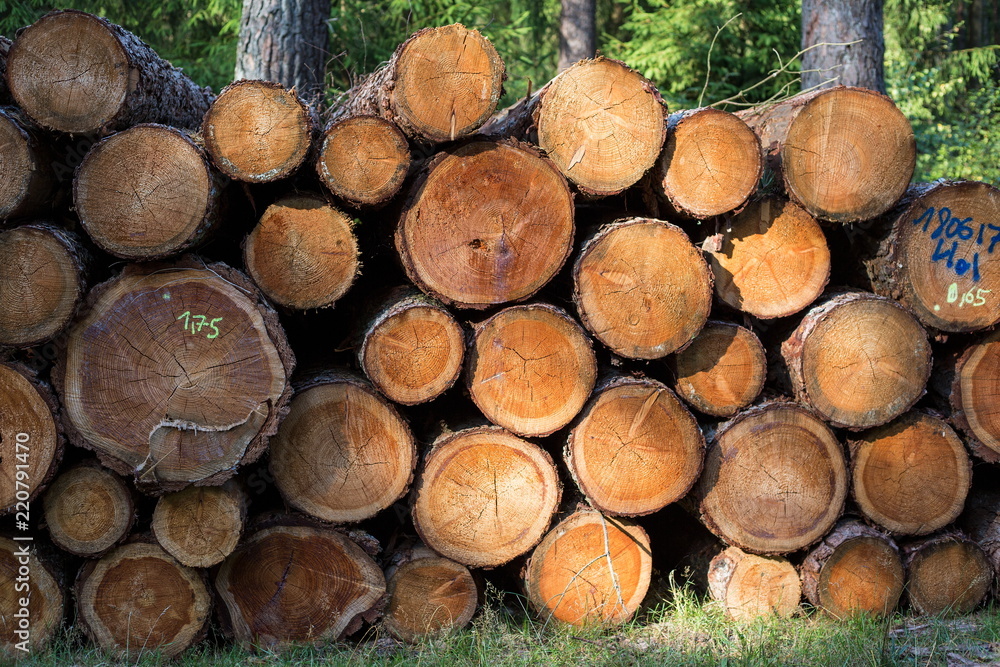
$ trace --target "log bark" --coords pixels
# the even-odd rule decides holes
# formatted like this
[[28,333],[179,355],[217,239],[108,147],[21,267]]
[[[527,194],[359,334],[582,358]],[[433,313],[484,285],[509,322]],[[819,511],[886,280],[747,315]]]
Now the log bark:
[[620,193],[635,183],[655,165],[666,136],[666,106],[653,84],[624,63],[599,56],[595,59],[581,61],[568,68],[533,95],[498,113],[481,131],[488,136],[535,140],[560,171],[585,195],[601,197]]
[[666,386],[656,380],[628,377],[617,377],[601,385],[588,402],[567,438],[564,457],[572,478],[592,506],[608,515],[643,515],[657,511],[685,496],[697,480],[704,460],[705,440],[694,417]]
[[43,497],[44,518],[53,543],[70,554],[98,559],[125,539],[133,528],[137,513],[133,493],[121,478],[91,459],[83,462],[61,472]]
[[219,222],[219,202],[223,184],[220,175],[212,168],[197,135],[161,125],[143,124],[118,133],[99,142],[89,151],[78,169],[74,183],[74,204],[83,227],[91,238],[100,248],[117,257],[135,261],[142,261],[166,258],[197,246],[207,238]]
[[276,202],[266,209],[259,222],[246,238],[244,245],[244,262],[248,272],[259,288],[274,302],[289,309],[300,310],[331,307],[351,288],[360,270],[359,249],[351,218],[318,197],[309,195],[292,195]]
[[11,48],[7,60],[7,79],[10,90],[18,105],[41,127],[74,134],[122,130],[136,124],[149,122],[193,129],[199,124],[211,101],[211,90],[198,86],[133,34],[103,18],[75,10],[50,12],[20,33]]
[[698,411],[711,416],[729,418],[755,401],[762,390],[767,373],[765,351],[759,339],[751,330],[729,322],[713,320],[708,322],[689,346],[672,357],[671,366],[675,380],[674,388],[678,395]]
[[14,663],[21,658],[43,653],[60,631],[64,619],[67,596],[62,584],[60,573],[39,557],[31,542],[16,541],[0,535],[0,619],[0,657]]
[[752,109],[738,114],[760,137],[770,167],[778,173],[789,197],[815,217],[833,222],[849,223],[873,218],[889,210],[903,195],[913,174],[916,153],[915,140],[910,123],[888,97],[867,89],[838,86],[834,88],[800,94],[772,106]]
[[947,532],[904,545],[904,562],[907,579],[906,588],[909,601],[915,613],[927,615],[960,615],[970,613],[984,600],[993,583],[995,574],[989,559],[981,547],[958,532]]
[[552,620],[574,626],[611,626],[625,623],[634,616],[649,588],[652,564],[649,539],[642,527],[629,521],[610,519],[591,509],[580,509],[559,522],[542,540],[534,550],[524,570],[524,579],[529,603],[546,623]]
[[370,518],[402,497],[411,483],[416,462],[416,447],[408,426],[390,404],[377,394],[367,382],[348,373],[327,372],[298,385],[290,410],[270,444],[270,471],[280,492],[288,505],[327,522],[351,523]]
[[415,185],[396,229],[395,244],[408,277],[423,291],[452,306],[478,309],[531,297],[555,276],[571,253],[574,231],[573,199],[566,182],[550,162],[527,145],[505,142],[475,142],[441,153],[432,159]]
[[594,387],[597,374],[597,364],[590,340],[580,326],[565,311],[550,305],[541,303],[509,307],[474,327],[470,340],[466,366],[466,384],[473,401],[490,421],[518,435],[527,436],[549,435],[567,424],[579,413]]
[[189,487],[181,491],[165,495],[158,500],[152,516],[152,533],[160,545],[183,565],[196,568],[209,568],[221,562],[233,552],[243,532],[249,500],[239,484],[233,478],[219,487]]
[[883,616],[891,614],[897,605],[904,588],[904,570],[898,547],[889,536],[855,519],[844,519],[807,556],[801,567],[803,590],[810,603],[834,618],[843,619],[864,614]]
[[253,183],[271,182],[285,177],[297,170],[309,153],[316,130],[316,120],[307,104],[291,90],[271,81],[253,80],[238,80],[224,88],[204,115],[201,129],[206,149],[216,167],[233,179]]
[[799,602],[802,595],[800,580],[795,569],[788,560],[782,557],[760,556],[745,552],[736,547],[729,547],[713,558],[708,570],[709,591],[712,598],[722,603],[727,616],[735,621],[749,621],[763,617],[790,618],[799,608]]
[[754,202],[745,210],[728,221],[721,233],[707,240],[705,246],[715,280],[716,295],[726,305],[759,318],[768,319],[793,315],[812,303],[828,284],[831,268],[831,255],[824,232],[815,219],[802,208],[784,199],[770,197]]
[[832,425],[857,430],[883,425],[908,410],[924,393],[931,369],[931,351],[926,332],[912,315],[892,300],[861,292],[844,292],[830,297],[812,308],[780,348],[797,399],[812,408]]
[[950,419],[952,424],[961,431],[971,452],[978,458],[991,463],[1000,463],[1000,408],[994,398],[1000,394],[1000,333],[993,332],[970,344],[952,359],[945,359],[946,367],[941,370],[940,377],[950,379],[946,382],[945,397],[951,409]]
[[[51,209],[58,190],[57,182],[52,168],[53,156],[46,140],[22,112],[12,107],[0,107],[0,145],[3,149],[0,153],[0,221],[37,217]],[[4,92],[0,90],[0,101]]]
[[799,405],[780,401],[763,404],[747,409],[719,428],[706,453],[705,469],[696,489],[702,519],[710,530],[726,542],[747,551],[763,554],[787,553],[813,544],[829,531],[843,510],[848,482],[845,458],[840,444],[828,426],[811,412]]
[[435,442],[425,461],[415,486],[412,515],[415,527],[423,542],[440,555],[472,567],[492,568],[501,565],[526,552],[542,538],[558,505],[561,493],[557,471],[549,454],[536,445],[516,437],[498,427],[477,427],[444,435]]
[[10,48],[12,45],[12,40],[4,36],[0,35],[0,104],[5,106],[13,103],[13,99],[10,94],[6,79],[7,61]]
[[357,351],[359,365],[372,384],[390,400],[405,405],[415,405],[432,400],[451,387],[458,378],[463,364],[465,340],[462,328],[448,310],[436,300],[413,289],[403,288],[395,291],[376,308],[376,313],[365,327]]
[[85,297],[89,256],[82,248],[77,236],[52,224],[40,223],[25,225],[0,232],[0,347],[29,347],[53,338],[65,329],[76,315]]
[[492,115],[503,92],[503,83],[507,76],[503,61],[490,41],[477,31],[457,24],[419,30],[399,46],[386,64],[346,93],[328,115],[329,122],[359,115],[376,115],[394,123],[410,138],[433,143],[452,141],[474,134]]
[[802,7],[802,90],[810,90],[819,86],[828,87],[834,82],[844,85],[868,88],[882,93],[886,92],[883,70],[884,50],[883,27],[883,2],[879,0],[804,0]]
[[712,274],[704,258],[681,229],[667,222],[644,218],[631,218],[617,221],[603,227],[584,243],[573,267],[574,299],[582,323],[599,340],[617,354],[629,358],[656,359],[684,348],[694,339],[707,320],[712,302]]
[[378,116],[354,116],[330,123],[322,134],[315,167],[323,184],[335,195],[355,207],[375,207],[385,204],[399,192],[411,165],[411,153],[406,138],[396,125]]
[[231,477],[240,464],[258,459],[284,412],[291,392],[287,381],[295,362],[273,310],[260,298],[247,277],[221,264],[208,265],[189,259],[168,265],[128,266],[120,275],[93,289],[87,300],[88,313],[67,333],[66,353],[54,370],[54,381],[62,399],[68,436],[74,444],[96,451],[103,463],[124,476],[133,476],[140,489],[160,493],[182,489],[189,484],[216,485]]

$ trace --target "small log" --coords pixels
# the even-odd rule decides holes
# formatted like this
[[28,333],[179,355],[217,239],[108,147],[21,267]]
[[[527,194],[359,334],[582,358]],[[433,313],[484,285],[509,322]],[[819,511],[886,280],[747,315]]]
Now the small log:
[[100,560],[87,562],[78,575],[75,586],[77,618],[87,636],[102,649],[134,660],[142,655],[159,651],[166,657],[175,657],[204,638],[212,608],[212,599],[203,573],[181,565],[155,543],[136,541],[116,548]]
[[224,561],[214,579],[214,587],[221,603],[219,610],[224,630],[242,645],[278,646],[293,643],[325,644],[353,634],[361,627],[363,620],[374,621],[386,589],[384,575],[372,558],[352,540],[339,532],[323,528],[280,524],[258,530],[242,542],[235,552]]
[[859,508],[866,517],[897,535],[924,535],[940,529],[953,522],[961,512],[971,485],[972,465],[963,443],[954,431],[942,420],[918,411],[911,411],[890,423],[850,440],[852,477],[852,495]]
[[69,325],[83,301],[86,290],[88,257],[74,234],[48,223],[39,223],[20,226],[0,232],[0,346],[25,347],[36,345],[55,337]]
[[1000,394],[1000,332],[993,332],[968,345],[965,349],[954,357],[944,360],[948,365],[940,375],[946,382],[945,397],[951,409],[950,420],[963,434],[971,452],[980,459],[992,463],[1000,463],[1000,406],[994,398]]
[[864,88],[838,86],[800,94],[773,105],[753,109],[737,114],[759,135],[771,168],[779,173],[789,197],[815,217],[834,222],[846,223],[871,219],[889,210],[904,194],[914,171],[916,154],[915,138],[909,121],[887,96]]
[[712,275],[704,258],[681,229],[667,222],[644,218],[632,218],[618,221],[603,227],[585,242],[573,267],[574,299],[582,322],[591,333],[615,353],[628,358],[655,359],[684,348],[698,333],[707,321],[712,301]]
[[840,522],[807,556],[801,567],[803,590],[810,603],[834,618],[842,619],[862,614],[886,616],[896,608],[904,587],[904,571],[899,549],[893,540],[885,534],[857,520],[847,519]]
[[627,521],[609,519],[591,509],[580,509],[561,521],[546,535],[534,550],[524,570],[525,586],[529,603],[546,623],[553,619],[565,624],[581,626],[593,625],[610,626],[623,624],[634,616],[649,588],[652,564],[649,538],[641,526]]
[[60,582],[59,573],[44,560],[39,558],[31,542],[13,540],[0,535],[0,620],[0,659],[12,661],[43,653],[60,631],[64,619],[67,596]]
[[103,18],[75,10],[50,12],[19,33],[7,56],[7,80],[10,91],[20,107],[41,127],[74,134],[121,130],[140,123],[151,122],[193,129],[199,124],[211,101],[211,89],[199,87],[133,34]]
[[416,462],[416,447],[409,428],[393,407],[360,378],[346,373],[328,372],[309,380],[298,387],[289,412],[270,444],[270,471],[281,494],[290,506],[325,521],[339,523],[355,522],[370,518],[402,497],[411,483]]
[[526,552],[542,538],[558,505],[561,493],[557,471],[549,454],[536,445],[516,437],[497,427],[478,427],[447,434],[437,440],[430,451],[415,486],[413,513],[414,526],[424,543],[440,555],[472,567],[492,568],[501,565]]
[[960,615],[970,613],[984,600],[994,581],[995,573],[988,557],[981,547],[958,532],[949,532],[922,539],[904,546],[904,562],[907,580],[906,589],[909,601],[916,613],[928,615]]
[[178,492],[167,494],[158,499],[152,518],[151,530],[158,543],[184,566],[199,568],[208,568],[220,563],[233,552],[242,534],[247,512],[248,498],[237,482],[231,479],[221,486],[209,487],[190,487]]
[[454,140],[472,135],[490,118],[502,94],[506,71],[502,60],[491,42],[476,30],[457,24],[421,29],[399,45],[387,63],[350,90],[335,105],[328,118],[331,122],[359,115],[375,115],[394,123],[409,137],[434,143]]
[[759,556],[742,551],[736,547],[728,547],[711,560],[708,573],[709,591],[712,599],[721,602],[727,616],[737,621],[744,622],[763,617],[791,618],[798,610],[802,591],[799,577],[795,569],[787,559],[780,557]]
[[653,172],[653,190],[677,212],[688,218],[704,219],[741,209],[756,190],[764,168],[763,154],[759,138],[744,121],[732,114],[718,109],[705,107],[675,112],[668,117],[666,140]]
[[767,373],[766,356],[761,342],[751,330],[729,322],[709,321],[687,348],[675,354],[671,361],[671,368],[676,379],[674,388],[678,395],[700,412],[715,417],[731,417],[754,401],[761,392]]
[[186,132],[161,125],[143,124],[108,137],[93,146],[79,167],[74,182],[74,203],[83,228],[99,247],[117,257],[137,261],[165,258],[196,246],[204,240],[218,223],[221,179],[211,166],[197,138]]
[[360,269],[359,250],[351,218],[315,196],[294,195],[282,199],[268,207],[244,243],[244,260],[248,273],[264,293],[275,302],[288,308],[299,310],[330,307],[350,289]]
[[330,123],[323,133],[315,167],[324,185],[335,195],[356,207],[372,207],[381,205],[394,197],[401,188],[411,164],[411,154],[406,138],[394,124],[377,116],[357,116]]
[[797,399],[812,408],[834,426],[858,430],[884,424],[907,411],[924,393],[931,369],[931,349],[924,329],[909,312],[890,299],[860,292],[845,292],[830,297],[809,310],[791,336],[782,343],[781,350]]
[[719,428],[706,453],[705,470],[696,489],[702,519],[708,528],[726,542],[747,551],[764,554],[788,553],[811,545],[828,532],[842,512],[848,484],[845,458],[840,444],[829,427],[811,412],[799,405],[780,401],[763,404],[747,409]]
[[129,535],[136,518],[136,508],[132,492],[121,478],[103,467],[95,460],[87,460],[60,473],[43,497],[44,518],[53,543],[69,553],[90,558],[99,558],[125,539]]
[[582,329],[565,311],[547,304],[532,304],[509,307],[474,327],[470,341],[466,369],[467,386],[472,399],[490,421],[522,436],[542,436],[550,434],[569,423],[580,411],[594,387],[597,373],[597,364],[590,340]]
[[666,133],[666,105],[652,83],[622,62],[602,57],[591,60],[582,60],[569,67],[533,95],[498,113],[483,129],[485,135],[527,140],[537,134],[537,142],[561,172],[585,194],[595,196],[618,194],[638,181],[655,163],[663,145]]
[[86,306],[89,312],[67,334],[66,350],[53,375],[65,409],[64,422],[72,443],[96,451],[102,462],[123,476],[134,476],[139,488],[160,493],[178,490],[192,483],[216,485],[231,477],[238,466],[258,459],[284,411],[291,392],[287,381],[295,361],[273,310],[263,302],[247,277],[221,264],[205,265],[191,259],[168,265],[130,265],[118,276],[91,290]]
[[316,129],[316,122],[307,104],[292,90],[287,90],[278,83],[256,80],[239,80],[228,85],[212,103],[204,117],[201,127],[205,147],[213,162],[224,174],[236,180],[254,183],[270,182],[286,177],[298,169],[308,155]]
[[437,301],[413,289],[404,289],[395,292],[377,307],[375,315],[365,327],[357,353],[359,365],[376,388],[392,401],[405,405],[414,405],[432,400],[452,386],[458,378],[463,364],[465,341],[462,329],[450,312]]
[[960,523],[962,528],[970,538],[978,544],[988,556],[995,572],[1000,573],[1000,491],[996,487],[997,477],[993,476],[985,479],[986,484],[974,486],[968,498]]
[[705,245],[714,245],[707,254],[715,277],[715,288],[718,298],[728,306],[763,319],[789,316],[802,310],[819,296],[829,281],[831,266],[831,255],[823,230],[811,215],[795,204],[778,198],[767,198],[755,202],[728,222],[720,236],[711,237]]
[[37,216],[51,209],[58,187],[52,168],[53,155],[45,140],[25,116],[15,108],[0,108],[0,145],[3,149],[0,153],[0,221]]
[[657,511],[685,496],[696,481],[701,471],[704,458],[705,440],[694,417],[666,386],[654,380],[629,377],[617,377],[603,384],[592,396],[567,438],[564,457],[573,479],[592,506],[608,515],[643,515]]
[[459,308],[485,308],[491,305],[527,299],[553,278],[570,255],[574,232],[574,202],[566,181],[552,165],[529,146],[510,143],[474,142],[437,155],[431,160],[412,191],[395,234],[395,244],[408,277],[425,292]]

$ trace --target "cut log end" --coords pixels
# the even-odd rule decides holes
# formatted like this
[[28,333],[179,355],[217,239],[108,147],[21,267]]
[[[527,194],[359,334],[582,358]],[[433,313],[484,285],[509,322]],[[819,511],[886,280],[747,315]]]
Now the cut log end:
[[727,616],[738,621],[750,621],[762,617],[790,618],[798,609],[801,596],[801,585],[796,569],[783,557],[764,557],[746,553],[735,547],[729,547],[713,558],[708,571],[709,588],[712,598],[722,603]]
[[94,461],[82,464],[65,471],[59,475],[44,496],[44,516],[52,541],[63,550],[85,557],[98,557],[107,552],[126,537],[132,528],[136,515],[132,493],[123,480]]
[[687,348],[676,354],[673,361],[676,380],[675,389],[680,396],[700,412],[717,417],[730,417],[753,402],[762,390],[767,370],[764,348],[755,334],[746,328],[728,322],[710,321]]
[[958,534],[947,534],[934,538],[928,538],[906,547],[907,595],[916,613],[930,615],[960,615],[969,613],[985,599],[995,578],[991,563],[981,547]]
[[5,463],[0,469],[0,515],[14,512],[18,502],[25,503],[24,492],[28,493],[27,501],[34,499],[54,473],[62,454],[62,443],[53,411],[54,397],[46,396],[44,387],[38,387],[26,376],[10,365],[0,363],[0,403],[3,407],[3,417],[0,421],[0,459]]
[[[4,619],[0,624],[0,657],[13,661],[33,654],[42,654],[61,628],[65,612],[66,595],[53,571],[44,564],[31,549],[26,547],[27,543],[0,536],[0,618]],[[18,619],[23,617],[24,599],[28,600],[28,628],[19,624]],[[23,554],[25,550],[30,552],[26,559]],[[28,570],[29,576],[24,577],[24,570]]]
[[395,125],[377,116],[357,116],[333,123],[324,132],[316,165],[317,172],[325,185],[333,194],[356,206],[374,206],[390,200],[400,189],[411,164],[410,150],[405,137]]
[[198,568],[208,568],[221,562],[233,552],[242,533],[246,512],[247,499],[235,481],[231,480],[220,487],[190,487],[179,492],[165,495],[158,500],[153,514],[151,528],[157,542],[183,565]]
[[974,454],[991,462],[1000,461],[1000,403],[995,399],[1000,393],[1000,333],[993,333],[967,348],[958,360],[949,397],[953,420],[970,438],[970,447]]
[[56,186],[51,167],[52,157],[45,145],[45,140],[30,125],[24,115],[14,109],[0,107],[0,145],[3,149],[0,153],[0,221],[36,216],[52,207]]
[[468,624],[476,610],[478,602],[478,589],[475,579],[467,567],[454,561],[429,554],[400,565],[387,577],[387,593],[389,600],[383,619],[383,625],[392,635],[406,642],[415,643],[425,639],[433,638],[464,627]]

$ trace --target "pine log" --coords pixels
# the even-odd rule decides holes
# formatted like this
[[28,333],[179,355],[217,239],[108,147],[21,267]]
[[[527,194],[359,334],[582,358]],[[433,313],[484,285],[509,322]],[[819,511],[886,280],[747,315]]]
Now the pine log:
[[705,107],[676,112],[668,116],[666,142],[653,170],[653,186],[657,195],[670,204],[673,210],[688,218],[704,219],[741,209],[756,190],[764,168],[763,154],[759,138],[744,121],[732,114],[718,109]]
[[811,412],[795,403],[771,402],[747,409],[719,428],[706,453],[705,469],[696,489],[702,519],[710,530],[728,543],[750,552],[765,554],[787,553],[813,544],[829,531],[843,510],[848,483],[845,458],[840,444],[829,427]]
[[434,143],[454,140],[472,135],[490,118],[502,94],[506,71],[502,60],[491,42],[476,30],[457,24],[421,29],[399,45],[387,63],[346,93],[329,115],[330,122],[357,115],[375,115],[394,123],[409,137]]
[[597,373],[597,363],[590,340],[581,327],[564,311],[551,305],[541,303],[509,307],[474,327],[470,341],[466,369],[467,386],[472,399],[490,421],[522,436],[542,436],[550,434],[569,423],[580,411],[594,387]]
[[894,421],[851,440],[852,495],[859,508],[866,517],[897,535],[925,535],[940,529],[953,522],[961,512],[971,484],[972,465],[961,438],[942,420],[918,411],[910,411]]
[[643,515],[657,511],[685,496],[696,481],[702,469],[705,441],[694,417],[666,386],[656,380],[628,377],[617,377],[604,384],[594,393],[568,436],[565,448],[565,460],[573,479],[592,506],[609,515]]
[[416,446],[407,425],[392,406],[361,378],[345,373],[329,372],[317,376],[298,386],[288,414],[270,443],[270,471],[280,492],[288,505],[324,521],[339,523],[355,522],[370,518],[402,497],[411,483],[416,462]]
[[637,611],[649,587],[652,563],[649,538],[641,526],[626,521],[609,519],[591,509],[580,509],[561,521],[546,535],[534,550],[525,568],[524,580],[529,603],[546,622],[553,619],[565,624],[582,626],[587,625],[610,626],[626,623]]
[[901,206],[888,217],[876,245],[864,260],[873,291],[898,300],[928,327],[948,332],[968,332],[990,327],[1000,321],[1000,250],[993,261],[995,247],[1000,239],[1000,190],[986,183],[971,181],[945,181],[913,186]]
[[221,177],[211,166],[197,136],[164,125],[142,124],[105,138],[92,147],[78,169],[74,183],[74,203],[81,222],[90,237],[100,248],[117,257],[138,261],[158,259],[178,254],[201,243],[218,224]]
[[423,291],[459,308],[485,308],[491,305],[523,300],[533,295],[553,277],[564,264],[572,248],[574,229],[573,199],[565,180],[552,165],[529,146],[512,143],[474,142],[437,155],[430,161],[412,191],[396,231],[395,244],[408,277]]
[[375,620],[386,589],[384,575],[372,558],[356,543],[340,532],[323,528],[281,524],[261,529],[250,535],[220,567],[214,581],[215,590],[221,603],[219,610],[224,629],[242,645],[274,646],[295,643],[325,644],[355,633],[365,620]]
[[485,135],[530,140],[537,134],[537,143],[565,176],[585,194],[592,196],[606,196],[620,193],[635,183],[653,167],[664,143],[666,132],[666,106],[653,84],[624,63],[599,56],[592,60],[579,61],[562,72],[533,95],[498,113],[483,129]]
[[260,298],[247,277],[221,264],[204,265],[191,258],[169,265],[128,265],[120,275],[93,289],[87,300],[88,313],[68,332],[65,353],[54,370],[54,381],[62,399],[67,434],[75,444],[95,451],[104,463],[123,476],[134,476],[139,488],[159,493],[178,490],[192,483],[218,485],[230,477],[241,463],[249,463],[259,458],[285,410],[291,392],[287,380],[295,361],[273,310]]
[[43,497],[44,518],[53,543],[69,553],[90,558],[100,558],[128,536],[136,519],[136,508],[132,492],[122,479],[93,460],[87,460],[60,473]]
[[0,107],[0,221],[37,216],[51,208],[58,187],[52,168],[53,155],[42,135],[20,111],[10,107]]
[[987,484],[974,486],[969,496],[960,522],[961,526],[968,536],[980,546],[987,555],[996,573],[1000,573],[1000,489],[996,486],[997,476],[986,477]]
[[721,301],[731,307],[763,319],[789,316],[802,310],[818,297],[828,282],[831,268],[831,254],[823,231],[815,219],[799,206],[785,200],[771,197],[757,201],[728,222],[721,234],[711,238],[706,243],[708,254],[715,280],[716,294]]
[[709,591],[712,598],[722,603],[726,615],[734,620],[744,622],[763,617],[789,618],[797,612],[802,592],[799,577],[795,569],[787,559],[780,557],[759,556],[742,551],[736,547],[729,547],[713,558],[708,570]]
[[831,88],[803,93],[773,105],[749,110],[738,114],[759,136],[771,168],[779,173],[789,197],[815,217],[834,222],[846,223],[871,219],[889,210],[904,194],[914,171],[916,151],[914,134],[909,121],[886,95],[863,88],[838,86]]
[[88,637],[102,649],[134,660],[141,655],[160,651],[165,657],[175,657],[205,637],[212,606],[212,599],[203,573],[181,565],[155,543],[136,541],[118,547],[99,560],[86,562],[78,575],[75,586],[77,618]]
[[558,505],[561,493],[557,471],[549,454],[536,445],[520,439],[498,427],[476,427],[444,435],[435,442],[425,461],[415,487],[413,514],[414,525],[423,542],[438,554],[469,566],[490,568],[501,565],[526,552],[542,538]]
[[840,522],[807,556],[801,567],[803,590],[810,603],[834,618],[842,619],[862,614],[886,616],[896,608],[904,587],[904,570],[898,546],[887,535],[857,520],[847,519]]
[[950,420],[963,434],[971,452],[980,459],[992,463],[1000,463],[1000,406],[996,399],[1000,392],[1000,332],[993,332],[972,343],[954,358],[954,365],[942,372],[943,379],[950,378],[946,388],[946,399],[951,409]]
[[74,134],[120,130],[143,122],[155,122],[191,129],[199,124],[211,101],[211,89],[199,87],[133,34],[103,18],[75,10],[50,12],[19,33],[10,50],[7,60],[7,81],[11,92],[20,107],[41,127]]
[[704,258],[681,229],[667,222],[645,218],[629,218],[604,226],[585,242],[573,267],[574,299],[582,322],[593,335],[618,355],[630,358],[655,359],[684,348],[698,333],[707,321],[712,301],[712,275]]
[[270,182],[288,176],[300,166],[308,155],[316,129],[316,120],[307,104],[295,92],[273,82],[256,80],[239,80],[228,85],[213,102],[205,115],[201,127],[206,149],[214,164],[226,175],[236,180],[254,183]]
[[164,495],[158,500],[152,516],[152,532],[158,543],[184,566],[199,568],[208,568],[221,562],[233,552],[242,534],[247,512],[248,498],[236,480],[231,479],[221,486],[209,487],[189,487],[181,491]]
[[324,185],[335,195],[356,207],[369,207],[381,205],[393,198],[400,189],[411,165],[411,154],[406,138],[395,124],[377,116],[355,116],[330,123],[323,133],[315,167]]
[[330,307],[350,289],[360,269],[358,242],[353,231],[353,222],[351,218],[319,198],[311,195],[293,195],[282,199],[269,206],[244,243],[244,261],[248,272],[260,289],[275,303],[296,310]]
[[750,329],[728,322],[710,320],[687,348],[675,354],[671,361],[677,394],[700,412],[715,417],[731,417],[754,401],[761,392],[767,373],[766,356],[761,342]]
[[919,540],[904,546],[904,563],[907,577],[906,590],[911,605],[916,613],[928,615],[958,615],[970,613],[984,600],[993,584],[995,574],[989,559],[981,547],[958,532],[949,532]]
[[0,436],[0,461],[5,462],[0,468],[0,516],[13,513],[17,521],[30,522],[30,502],[38,496],[56,473],[63,451],[63,438],[59,428],[58,404],[48,385],[42,382],[28,369],[14,363],[0,363]]
[[48,223],[25,225],[0,232],[0,346],[19,347],[33,346],[55,337],[69,325],[85,297],[88,257],[74,234]]
[[66,594],[60,582],[59,573],[38,556],[32,542],[13,540],[0,535],[0,659],[12,661],[43,653],[62,627],[66,603]]
[[466,627],[477,609],[479,594],[477,582],[465,565],[438,556],[423,544],[396,551],[386,572],[388,602],[382,621],[383,627],[394,636],[409,643],[416,643]]
[[862,292],[846,292],[831,296],[811,309],[788,339],[780,347],[797,399],[812,408],[834,426],[858,430],[884,424],[908,410],[924,393],[931,369],[931,351],[926,332],[913,316],[893,300]]
[[396,291],[377,307],[375,315],[365,327],[357,353],[359,366],[376,388],[392,401],[405,405],[414,405],[432,400],[452,386],[458,378],[463,364],[465,341],[462,329],[450,312],[437,301],[413,289],[404,289]]

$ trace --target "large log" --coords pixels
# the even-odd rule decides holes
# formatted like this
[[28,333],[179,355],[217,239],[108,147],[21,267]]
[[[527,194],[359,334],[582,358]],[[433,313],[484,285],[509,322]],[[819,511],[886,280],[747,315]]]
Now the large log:
[[31,541],[16,541],[0,535],[0,620],[0,658],[12,661],[43,653],[48,646],[59,633],[64,620],[67,597],[61,581],[60,573],[38,555]]
[[140,488],[156,492],[177,491],[191,483],[222,484],[240,464],[255,461],[265,449],[267,438],[275,432],[291,392],[287,380],[295,362],[273,310],[261,299],[247,277],[221,264],[204,265],[192,258],[169,265],[128,265],[120,275],[95,288],[88,297],[88,313],[68,332],[65,353],[53,374],[62,401],[68,437],[79,446],[94,450],[105,464],[121,474],[135,479]]
[[101,557],[128,536],[134,524],[137,512],[132,492],[121,478],[91,459],[80,463],[60,473],[43,497],[44,518],[53,543],[65,551],[76,555],[94,558]]
[[907,577],[906,590],[909,601],[916,613],[930,615],[958,615],[970,613],[984,600],[994,582],[995,574],[991,562],[981,547],[958,532],[947,532],[904,545],[904,563]]
[[156,122],[191,129],[199,124],[211,101],[211,90],[196,85],[179,70],[160,58],[151,48],[131,33],[103,18],[75,10],[48,13],[18,35],[7,57],[7,81],[11,92],[20,107],[37,123],[46,128],[75,134],[120,130],[142,122]]
[[795,569],[786,558],[771,556],[760,556],[745,552],[736,547],[727,547],[710,562],[708,573],[709,591],[712,598],[722,604],[727,616],[738,621],[749,621],[762,617],[790,618],[798,609],[802,591],[799,577]]
[[325,186],[335,195],[356,207],[373,207],[383,204],[394,197],[402,186],[411,164],[411,154],[406,138],[394,124],[377,116],[355,116],[330,123],[323,132],[316,161],[316,170]]
[[231,479],[221,486],[205,487],[189,487],[181,491],[164,495],[158,500],[152,516],[151,530],[158,543],[184,566],[199,568],[207,568],[222,562],[235,548],[243,532],[249,500],[236,479]]
[[938,379],[944,381],[944,397],[951,409],[950,420],[963,434],[971,452],[979,458],[991,463],[1000,463],[1000,406],[994,397],[1000,395],[1000,332],[993,332],[970,344],[952,357],[946,358]]
[[53,154],[45,139],[18,109],[0,107],[0,195],[0,221],[37,216],[52,206],[58,187],[52,167]]

